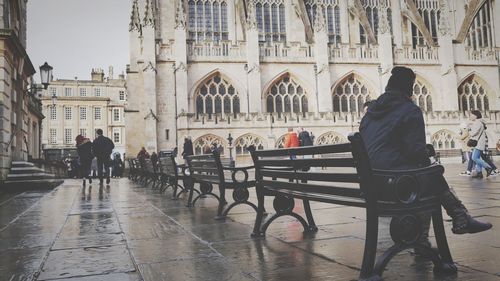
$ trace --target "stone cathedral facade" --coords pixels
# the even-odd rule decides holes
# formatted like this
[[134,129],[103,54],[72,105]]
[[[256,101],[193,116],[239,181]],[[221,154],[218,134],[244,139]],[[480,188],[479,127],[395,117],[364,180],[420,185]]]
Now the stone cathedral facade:
[[443,152],[454,152],[460,149],[457,133],[460,124],[467,121],[469,110],[480,109],[488,124],[488,135],[492,148],[500,137],[500,0],[195,0],[132,0],[130,31],[130,64],[127,70],[127,84],[129,103],[126,113],[127,155],[135,155],[143,145],[149,150],[171,149],[182,145],[185,135],[192,138],[196,154],[203,153],[212,142],[222,146],[225,156],[229,154],[228,134],[232,135],[232,153],[239,162],[249,161],[246,147],[253,144],[260,148],[280,147],[288,127],[303,127],[313,133],[315,144],[344,142],[350,132],[357,131],[362,115],[362,106],[365,101],[377,98],[383,90],[394,65],[410,66],[417,74],[414,90],[414,102],[422,109],[426,123],[427,140]]

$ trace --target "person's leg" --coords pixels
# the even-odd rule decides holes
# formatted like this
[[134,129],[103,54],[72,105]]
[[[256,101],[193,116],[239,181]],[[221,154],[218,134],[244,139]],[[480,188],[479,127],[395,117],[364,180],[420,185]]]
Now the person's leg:
[[[475,233],[484,231],[489,229],[493,226],[488,222],[484,223],[473,219],[469,214],[467,209],[453,192],[451,188],[448,185],[444,176],[437,177],[434,175],[427,178],[421,178],[421,185],[423,193],[422,196],[429,194],[437,195],[440,198],[441,204],[452,219],[453,225],[452,232],[456,234]],[[426,221],[422,222],[426,224]]]
[[105,173],[106,177],[106,183],[109,184],[110,182],[110,163],[111,163],[108,156],[104,160]]
[[101,185],[103,182],[103,168],[104,162],[102,158],[97,158],[97,171],[100,183]]
[[491,168],[491,169],[496,170],[497,168],[495,164],[493,163],[491,158],[487,157],[487,155],[483,152],[481,152],[481,156],[482,160],[488,164]]
[[487,171],[489,176],[489,172],[491,171],[491,167],[485,161],[481,159],[481,150],[477,149],[474,149],[472,156],[473,161],[476,163],[476,169],[477,175],[478,177],[482,177],[482,170],[484,167]]
[[468,163],[467,170],[470,174],[471,173],[473,168],[474,168],[474,161],[472,159],[472,153],[473,152],[469,151],[467,153]]

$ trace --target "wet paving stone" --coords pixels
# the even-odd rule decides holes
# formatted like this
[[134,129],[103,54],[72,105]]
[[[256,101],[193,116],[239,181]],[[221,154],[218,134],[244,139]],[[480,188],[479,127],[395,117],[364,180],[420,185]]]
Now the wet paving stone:
[[[281,217],[271,225],[265,238],[251,239],[251,234],[255,217],[253,209],[244,207],[233,209],[225,221],[214,220],[218,201],[211,198],[201,199],[194,208],[186,208],[186,198],[171,200],[171,191],[161,194],[156,190],[133,183],[126,179],[113,180],[109,187],[96,185],[82,189],[80,181],[68,180],[52,192],[0,195],[0,220],[4,225],[0,230],[0,280],[80,280],[84,281],[135,280],[229,280],[296,281],[357,280],[363,253],[366,215],[364,209],[313,202],[311,206],[319,231],[314,234],[303,233],[303,226],[292,217]],[[415,255],[413,249],[403,251],[390,262],[384,274],[384,280],[487,281],[500,280],[500,271],[497,262],[500,258],[500,189],[500,177],[480,181],[458,176],[461,166],[447,168],[448,180],[474,217],[492,222],[495,227],[490,231],[473,235],[452,235],[450,218],[445,214],[445,225],[451,251],[459,270],[456,276],[439,276],[434,274],[432,262]],[[390,219],[382,218],[379,225],[378,255],[392,245],[389,230]],[[303,215],[302,202],[297,200],[295,210]],[[270,198],[265,202],[268,212],[274,212]],[[6,207],[17,198],[20,205],[10,209]],[[256,202],[255,193],[250,191],[250,200]]]
[[46,280],[51,279],[93,275],[126,272],[134,272],[135,268],[130,257],[127,249],[125,245],[116,245],[107,247],[85,248],[66,250],[51,251],[47,259],[44,264],[38,280]]

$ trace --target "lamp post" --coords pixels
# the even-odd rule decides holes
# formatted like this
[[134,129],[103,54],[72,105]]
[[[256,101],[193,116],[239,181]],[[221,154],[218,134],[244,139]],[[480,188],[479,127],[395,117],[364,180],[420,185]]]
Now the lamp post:
[[251,71],[251,70],[249,71],[247,62],[244,65],[244,69],[246,73],[246,90],[247,108],[247,114],[251,113],[250,112],[249,99],[249,80],[248,76]]
[[383,92],[382,77],[382,73],[383,71],[381,65],[378,65],[377,69],[378,71],[379,76],[379,80],[380,94],[384,93]]
[[229,134],[227,139],[229,146],[229,151],[230,165],[233,166],[235,165],[233,165],[234,161],[233,163],[232,151],[233,147],[232,144],[233,138],[229,132]]
[[178,111],[177,98],[177,94],[176,83],[177,85],[176,76],[176,72],[179,70],[180,66],[176,67],[176,63],[174,62],[172,65],[173,72],[174,78],[174,96],[175,120],[175,146],[177,149],[178,145]]

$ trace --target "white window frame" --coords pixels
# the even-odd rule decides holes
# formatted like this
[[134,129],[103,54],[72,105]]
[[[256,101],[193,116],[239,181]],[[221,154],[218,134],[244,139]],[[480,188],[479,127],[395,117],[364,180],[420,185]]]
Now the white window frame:
[[49,140],[50,144],[57,144],[57,129],[53,128],[50,128],[49,131]]
[[73,141],[73,137],[72,133],[73,133],[71,128],[65,128],[64,131],[64,143],[67,144],[71,144]]
[[102,120],[102,108],[100,107],[95,107],[94,110],[94,120]]
[[86,106],[82,106],[81,108],[80,106],[80,120],[87,120],[87,108]]
[[80,95],[82,97],[86,97],[87,95],[87,88],[83,88],[83,87],[79,89]]
[[57,107],[55,106],[50,106],[49,109],[50,120],[57,120]]
[[65,107],[64,110],[65,116],[65,120],[72,120],[73,118],[72,119],[73,115],[72,117],[73,113],[72,115],[73,112],[72,107]]
[[121,101],[125,101],[125,91],[119,91],[119,100]]
[[85,128],[80,128],[80,135],[83,135],[81,136],[86,137],[87,135],[87,129]]
[[67,87],[64,88],[64,93],[65,97],[69,97],[73,96],[72,89],[73,88]]
[[101,97],[102,94],[101,89],[102,88],[94,88],[94,96],[97,97]]
[[121,112],[119,108],[114,108],[113,111],[113,121],[116,122],[120,122],[121,120]]

